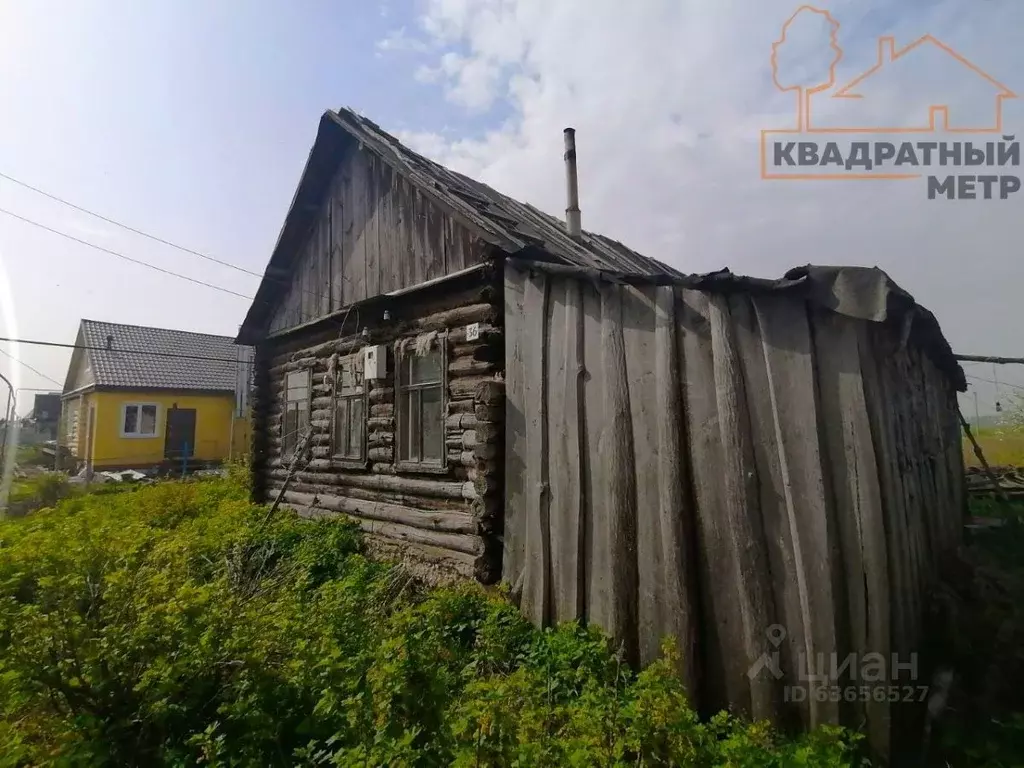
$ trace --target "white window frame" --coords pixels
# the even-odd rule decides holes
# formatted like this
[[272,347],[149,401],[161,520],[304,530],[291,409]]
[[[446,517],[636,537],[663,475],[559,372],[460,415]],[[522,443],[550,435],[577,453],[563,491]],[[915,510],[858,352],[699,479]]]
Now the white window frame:
[[[132,401],[121,403],[119,429],[120,437],[127,439],[152,439],[160,436],[161,418],[161,409],[159,403],[154,402]],[[125,424],[127,412],[129,408],[133,408],[137,409],[136,427],[141,426],[141,414],[142,408],[152,406],[155,410],[154,423],[154,431],[151,433],[143,433],[138,431],[128,432],[125,429]]]
[[[362,363],[364,353],[358,352],[338,358],[337,379],[333,394],[331,417],[331,443],[332,457],[337,464],[365,467],[368,457],[367,445],[368,439],[367,429],[368,415],[367,390]],[[345,428],[351,429],[352,419],[351,403],[357,401],[362,405],[361,432],[357,455],[347,454],[341,451],[338,418],[338,406],[343,402],[348,404],[348,423]],[[347,365],[351,365],[355,382],[354,391],[344,391],[343,386],[343,368]]]
[[[307,367],[285,373],[282,385],[282,409],[280,430],[281,442],[281,454],[283,458],[293,458],[303,432],[308,429],[311,418],[312,396],[312,367]],[[286,433],[288,422],[289,404],[302,402],[302,400],[289,400],[289,380],[292,376],[304,374],[306,378],[305,404],[306,408],[305,424],[297,424],[294,442],[289,446],[289,437]]]
[[[395,467],[401,471],[443,473],[448,470],[445,423],[448,395],[447,349],[444,340],[439,338],[429,352],[439,354],[440,382],[408,384],[408,361],[417,354],[411,348],[396,348],[395,395],[395,421],[396,429],[395,452]],[[403,458],[407,453],[410,426],[409,421],[414,418],[417,424],[423,416],[409,417],[403,405],[405,399],[410,393],[439,387],[441,396],[439,432],[440,436],[440,460],[423,459],[421,450],[419,459]],[[422,428],[418,438],[422,442]]]

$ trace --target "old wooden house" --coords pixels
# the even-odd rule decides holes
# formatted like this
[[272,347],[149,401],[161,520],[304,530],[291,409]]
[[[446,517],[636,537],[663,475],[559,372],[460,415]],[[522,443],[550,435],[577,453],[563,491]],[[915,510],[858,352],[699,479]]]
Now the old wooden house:
[[[811,724],[834,721],[863,723],[882,749],[893,728],[888,701],[835,702],[797,674],[802,660],[820,654],[911,654],[921,638],[922,604],[941,554],[959,542],[963,500],[956,394],[965,381],[933,317],[877,269],[803,267],[774,282],[719,273],[691,277],[580,227],[573,132],[566,130],[567,219],[565,223],[426,159],[357,114],[342,110],[323,115],[311,153],[259,290],[237,340],[255,347],[253,477],[258,500],[277,497],[305,514],[345,513],[360,522],[374,546],[397,553],[422,572],[510,582],[524,612],[539,624],[578,618],[602,625],[638,663],[655,658],[662,637],[672,636],[683,650],[681,670],[697,703]],[[803,687],[806,697],[783,696],[785,685]]]

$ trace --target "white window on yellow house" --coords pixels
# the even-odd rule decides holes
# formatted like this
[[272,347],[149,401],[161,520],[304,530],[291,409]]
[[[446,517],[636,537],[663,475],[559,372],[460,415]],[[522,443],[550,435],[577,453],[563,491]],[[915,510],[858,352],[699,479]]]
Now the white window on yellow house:
[[338,374],[334,405],[333,442],[333,453],[336,458],[358,462],[365,461],[366,455],[365,426],[366,422],[365,389],[363,378],[363,354],[353,354],[340,359],[338,363]]
[[153,437],[157,435],[157,427],[158,405],[153,403],[126,403],[122,405],[121,424],[121,437]]

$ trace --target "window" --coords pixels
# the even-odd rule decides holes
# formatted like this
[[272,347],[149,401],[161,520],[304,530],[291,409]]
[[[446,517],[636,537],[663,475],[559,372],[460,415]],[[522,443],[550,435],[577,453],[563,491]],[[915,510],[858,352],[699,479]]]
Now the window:
[[360,462],[365,460],[365,390],[363,378],[362,354],[355,354],[339,359],[334,406],[333,441],[333,454],[340,459]]
[[154,437],[157,433],[157,418],[158,408],[157,404],[135,403],[126,403],[122,407],[121,437]]
[[282,439],[283,455],[289,456],[294,453],[301,435],[305,432],[309,424],[310,370],[305,370],[288,373],[286,377],[285,406],[282,427]]
[[442,349],[434,348],[423,354],[410,351],[401,355],[399,364],[397,401],[398,409],[398,434],[399,463],[443,467],[445,463],[443,400],[444,386],[444,355]]

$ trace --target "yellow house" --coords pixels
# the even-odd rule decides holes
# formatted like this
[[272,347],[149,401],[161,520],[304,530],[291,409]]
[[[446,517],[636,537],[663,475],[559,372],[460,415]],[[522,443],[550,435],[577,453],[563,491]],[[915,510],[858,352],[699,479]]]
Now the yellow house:
[[251,349],[235,345],[232,338],[191,332],[82,320],[63,391],[61,443],[90,470],[107,470],[194,467],[217,464],[248,450],[245,440],[248,434],[247,397]]

